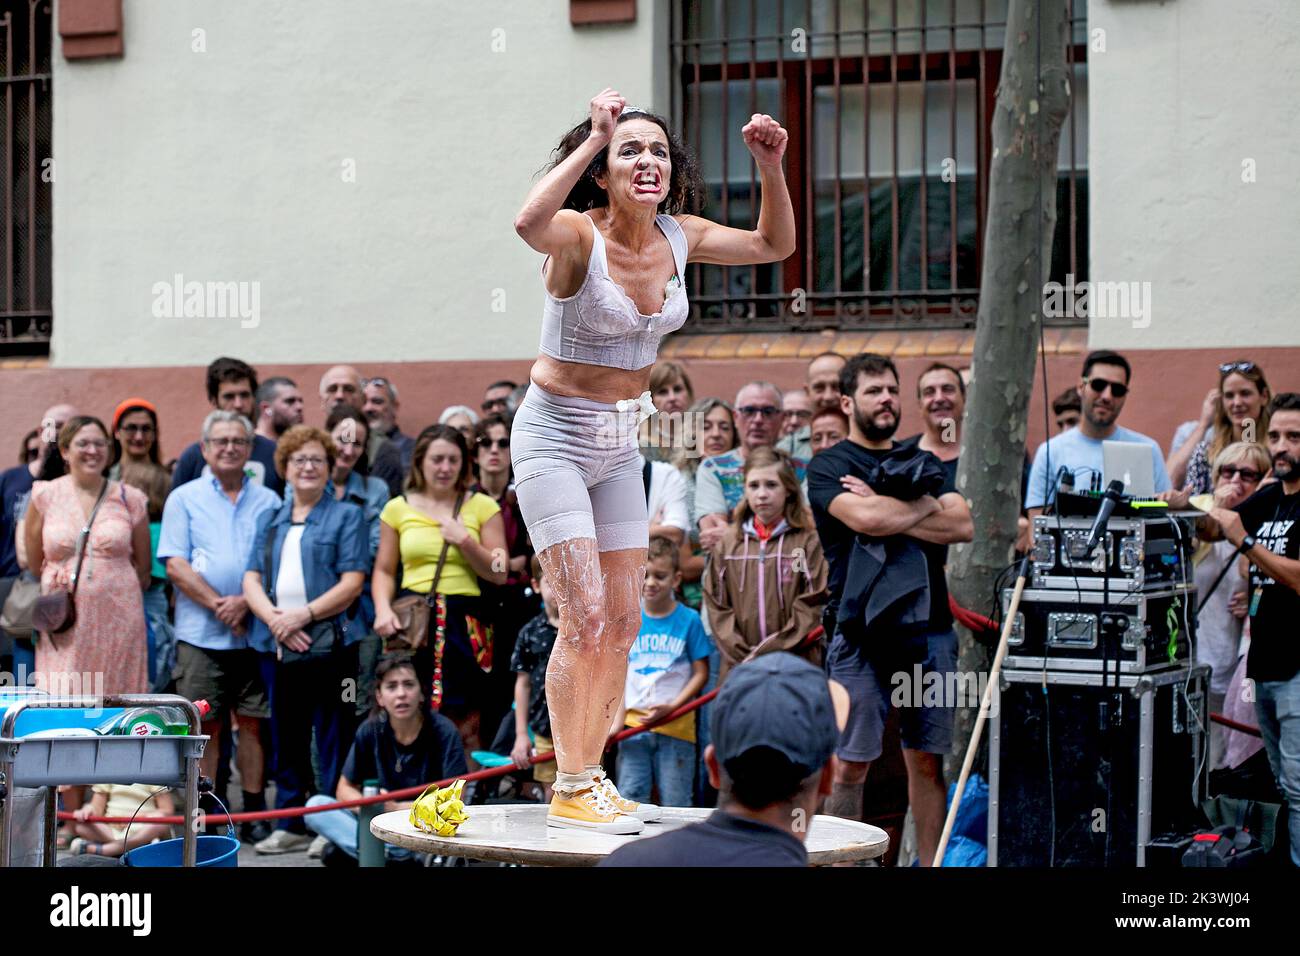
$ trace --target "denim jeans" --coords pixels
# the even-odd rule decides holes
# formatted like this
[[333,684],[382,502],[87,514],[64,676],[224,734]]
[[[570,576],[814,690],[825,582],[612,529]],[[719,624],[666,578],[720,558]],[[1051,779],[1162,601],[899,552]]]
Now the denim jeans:
[[1264,747],[1278,786],[1288,805],[1290,849],[1292,863],[1300,867],[1300,673],[1286,681],[1255,681],[1256,713]]
[[[171,668],[175,660],[175,642],[168,615],[168,604],[164,583],[155,582],[142,593],[147,627],[147,666],[151,692],[165,685],[171,674]],[[163,665],[168,669],[161,673],[158,658],[159,648],[163,651],[165,658]]]
[[[704,807],[716,806],[717,793],[709,783],[708,770],[704,760],[704,753],[711,740],[710,729],[710,714],[713,704],[709,702],[696,710],[697,766],[697,778],[694,790],[695,806]],[[715,646],[709,658],[709,677],[700,692],[701,697],[717,687],[721,661],[720,650]]]
[[696,747],[695,743],[651,731],[628,738],[620,743],[617,764],[617,784],[620,794],[626,799],[643,803],[650,802],[652,785],[657,785],[660,805],[687,807],[692,805],[692,794],[695,775]]
[[[338,809],[305,815],[303,819],[308,829],[332,843],[353,858],[358,857],[358,815],[350,810]],[[406,859],[413,855],[412,851],[391,845],[385,844],[385,859]],[[318,794],[309,798],[306,804],[308,808],[336,802],[336,797]]]

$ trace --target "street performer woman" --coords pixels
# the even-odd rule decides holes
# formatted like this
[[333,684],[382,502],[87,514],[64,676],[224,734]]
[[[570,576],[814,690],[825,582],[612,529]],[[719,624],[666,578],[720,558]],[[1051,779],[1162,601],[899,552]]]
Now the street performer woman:
[[515,415],[510,439],[518,500],[542,565],[556,592],[561,624],[545,681],[558,768],[548,825],[635,834],[659,809],[623,800],[599,766],[624,686],[628,653],[640,627],[640,596],[648,543],[648,519],[636,427],[655,410],[647,387],[661,337],[683,326],[689,314],[684,271],[688,261],[744,266],[783,260],[795,250],[794,216],[781,165],[789,134],[770,116],[754,114],[741,133],[758,166],[762,184],[761,212],[756,230],[732,229],[688,213],[698,205],[703,189],[695,162],[659,116],[629,108],[618,92],[607,88],[590,101],[590,117],[563,136],[548,172],[529,194],[515,222],[516,232],[546,258],[542,268],[545,296],[540,352],[525,399]]

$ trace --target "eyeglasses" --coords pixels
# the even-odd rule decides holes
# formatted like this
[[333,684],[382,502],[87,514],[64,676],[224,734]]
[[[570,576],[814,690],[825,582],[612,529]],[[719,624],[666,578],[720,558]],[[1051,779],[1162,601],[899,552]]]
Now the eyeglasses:
[[504,438],[492,439],[483,437],[478,439],[476,443],[479,448],[488,449],[495,448],[499,450],[507,450],[510,445],[510,438]]
[[324,467],[327,462],[327,458],[316,456],[293,456],[288,459],[289,464],[298,468],[305,468],[309,466],[312,468],[317,469]]
[[812,416],[811,410],[788,410],[783,412],[784,418],[793,418],[801,420],[810,420]]
[[89,450],[107,450],[107,442],[103,440],[93,439],[85,439],[72,442],[72,448],[82,451]]
[[219,448],[231,447],[232,448],[240,448],[248,446],[251,442],[246,438],[236,437],[234,438],[227,438],[205,439],[206,444]]
[[1095,378],[1088,381],[1089,387],[1095,392],[1102,395],[1108,387],[1113,396],[1118,399],[1125,397],[1129,389],[1127,385],[1100,378]]
[[1263,476],[1261,472],[1252,469],[1230,465],[1225,465],[1220,468],[1220,476],[1225,479],[1230,480],[1234,477],[1239,477],[1244,483],[1254,483],[1260,481]]
[[747,406],[737,407],[737,412],[743,416],[748,417],[756,417],[771,418],[776,416],[781,413],[781,409],[775,406]]
[[154,433],[154,427],[149,424],[129,424],[120,426],[120,430],[129,434],[134,434],[146,435]]
[[508,399],[501,398],[488,401],[481,402],[481,410],[486,413],[491,413],[498,410],[504,410],[508,405]]
[[1256,363],[1249,361],[1220,364],[1218,369],[1222,375],[1226,375],[1232,372],[1248,372],[1253,371],[1256,367]]

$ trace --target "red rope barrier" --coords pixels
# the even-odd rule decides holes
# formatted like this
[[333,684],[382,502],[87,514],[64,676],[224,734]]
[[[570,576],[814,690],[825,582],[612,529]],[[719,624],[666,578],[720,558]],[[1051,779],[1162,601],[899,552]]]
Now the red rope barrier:
[[[418,796],[430,786],[444,787],[460,779],[470,782],[503,776],[520,769],[512,764],[477,771],[427,784],[389,792],[375,796],[335,802],[309,807],[297,807],[254,812],[229,813],[232,824],[259,820],[292,818],[331,810],[346,809]],[[685,704],[654,722],[626,728],[610,737],[607,746],[644,732],[692,712],[712,700],[719,693],[716,689]],[[138,822],[168,825],[181,825],[187,822],[182,815],[139,817]],[[90,816],[82,822],[129,824],[133,818]],[[554,760],[556,755],[552,751],[545,754],[537,754],[529,758],[529,766]],[[59,820],[72,821],[76,819],[73,813],[60,810],[56,815]],[[213,813],[203,815],[223,819],[228,815]]]
[[[311,807],[300,807],[254,812],[241,812],[228,815],[232,824],[267,819],[291,818],[330,810],[345,809],[417,796],[431,786],[444,787],[461,778],[469,782],[503,776],[522,768],[511,764],[492,768],[487,768],[464,775],[370,797],[334,802]],[[612,736],[606,744],[619,742],[690,713],[712,700],[719,693],[717,689],[683,705],[652,724],[645,724],[627,728]],[[1257,737],[1261,736],[1259,729],[1236,721],[1216,713],[1210,713],[1210,720],[1234,730]],[[143,819],[150,823],[178,825],[186,822],[183,816],[151,816]],[[126,824],[132,822],[130,817],[104,817],[90,816],[83,822]],[[554,760],[556,755],[553,751],[529,757],[529,766]],[[71,821],[76,819],[72,812],[58,811],[57,818],[63,821]]]
[[1215,713],[1209,713],[1210,720],[1233,730],[1255,737],[1262,737],[1261,731],[1257,728],[1234,720],[1223,715]]
[[998,628],[997,624],[987,617],[958,605],[950,592],[948,598],[949,609],[955,619],[970,631],[989,631],[996,632]]

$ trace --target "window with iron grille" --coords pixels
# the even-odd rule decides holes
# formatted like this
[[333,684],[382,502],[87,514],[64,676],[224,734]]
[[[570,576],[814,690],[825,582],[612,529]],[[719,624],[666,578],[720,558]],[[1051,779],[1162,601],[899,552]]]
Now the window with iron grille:
[[[691,266],[693,313],[687,332],[971,327],[976,318],[991,151],[991,120],[1002,62],[1007,0],[689,0],[673,7],[674,120],[699,156],[709,195],[704,215],[734,227],[755,227],[761,186],[739,130],[754,112],[774,115],[791,133],[785,160],[798,231],[798,250],[783,263],[753,267]],[[1087,97],[1085,0],[1072,0],[1070,59],[1073,101],[1061,137],[1052,279],[1087,279]]]
[[51,328],[51,193],[55,175],[51,150],[51,4],[46,0],[5,0],[0,5],[0,88],[3,92],[3,180],[0,186],[0,227],[3,231],[4,254],[0,292],[0,353],[48,353]]

